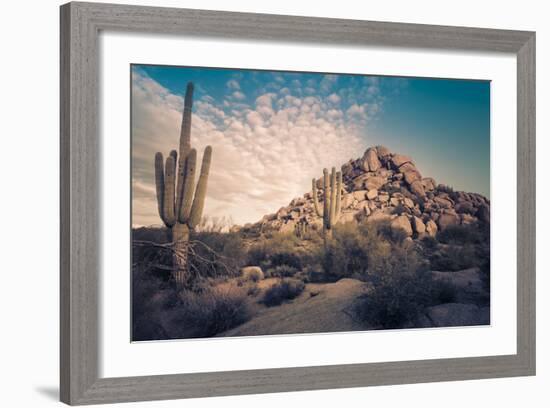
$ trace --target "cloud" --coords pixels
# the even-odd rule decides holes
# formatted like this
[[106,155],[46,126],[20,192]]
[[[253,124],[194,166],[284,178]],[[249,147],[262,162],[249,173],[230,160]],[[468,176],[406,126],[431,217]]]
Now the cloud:
[[[369,108],[367,104],[353,105],[344,111],[335,105],[336,98],[342,98],[337,94],[300,96],[298,84],[287,80],[291,87],[283,93],[268,92],[256,96],[253,104],[242,103],[244,98],[230,98],[217,107],[212,99],[202,98],[194,103],[191,142],[201,161],[204,148],[209,144],[214,148],[204,215],[233,218],[236,223],[242,224],[259,220],[263,215],[274,212],[310,189],[311,178],[321,176],[323,167],[340,166],[348,160],[359,156],[366,147],[364,123],[368,120]],[[142,73],[133,72],[132,88],[133,224],[138,225],[160,224],[156,203],[154,183],[154,154],[159,151],[166,155],[178,145],[183,100]]]
[[226,85],[229,89],[234,90],[240,90],[240,86],[238,82],[234,79],[230,79],[232,80],[227,81]]

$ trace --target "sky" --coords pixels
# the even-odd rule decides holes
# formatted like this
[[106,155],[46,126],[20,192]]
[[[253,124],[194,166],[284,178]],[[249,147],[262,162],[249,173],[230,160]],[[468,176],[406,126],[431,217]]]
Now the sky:
[[301,196],[311,188],[311,179],[321,177],[323,167],[339,167],[349,160],[361,157],[368,146],[384,145],[393,152],[410,155],[424,177],[430,177],[457,190],[480,193],[490,198],[490,82],[465,80],[290,72],[142,65],[131,65],[132,136],[132,225],[137,226],[161,225],[156,203],[154,179],[154,156],[158,150],[166,156],[178,146],[183,102],[187,81],[192,81],[195,86],[191,135],[191,146],[197,149],[199,161],[206,146],[211,144],[213,151],[204,216],[231,218],[236,225],[254,222],[286,205],[295,197]]

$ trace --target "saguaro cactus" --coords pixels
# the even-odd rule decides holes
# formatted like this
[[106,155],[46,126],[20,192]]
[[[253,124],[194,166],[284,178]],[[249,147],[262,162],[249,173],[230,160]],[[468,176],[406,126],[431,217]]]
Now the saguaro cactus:
[[318,216],[323,218],[323,234],[325,242],[332,237],[333,226],[338,222],[341,214],[341,202],[342,180],[342,176],[341,172],[337,172],[333,166],[330,178],[330,180],[327,168],[323,169],[323,207],[322,209],[319,203],[317,193],[317,184],[315,179],[312,179],[312,192],[315,211]]
[[197,155],[196,149],[192,148],[190,141],[193,94],[194,87],[192,82],[188,82],[186,90],[180,135],[179,154],[175,149],[171,151],[165,162],[162,153],[157,152],[155,156],[155,170],[156,192],[159,215],[163,222],[171,231],[173,255],[173,277],[180,288],[190,280],[188,259],[190,230],[194,229],[198,224],[203,212],[212,153],[212,146],[205,147],[199,179],[195,188],[195,178]]

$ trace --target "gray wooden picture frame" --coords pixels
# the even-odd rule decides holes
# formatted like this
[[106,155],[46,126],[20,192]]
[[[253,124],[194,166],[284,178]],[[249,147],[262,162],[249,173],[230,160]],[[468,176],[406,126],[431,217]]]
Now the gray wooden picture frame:
[[[535,375],[535,32],[317,18],[88,3],[69,3],[61,7],[61,105],[60,109],[61,139],[61,233],[60,384],[62,401],[69,404],[87,404],[308,390]],[[117,378],[100,378],[98,368],[99,359],[98,342],[99,256],[100,238],[98,202],[100,196],[99,173],[99,56],[98,37],[101,30],[253,40],[299,42],[360,46],[371,45],[514,53],[517,57],[517,313],[517,354],[513,355],[341,365]]]

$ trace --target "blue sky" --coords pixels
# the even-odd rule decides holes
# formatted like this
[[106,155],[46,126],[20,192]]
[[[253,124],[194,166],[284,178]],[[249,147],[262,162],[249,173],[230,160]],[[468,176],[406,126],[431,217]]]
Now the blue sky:
[[339,166],[348,160],[360,157],[368,146],[383,144],[395,152],[411,155],[424,177],[429,176],[458,190],[478,192],[490,197],[489,171],[490,145],[490,82],[482,81],[307,73],[161,66],[132,65],[132,105],[134,224],[149,225],[159,223],[155,208],[152,159],[157,150],[166,154],[177,145],[183,97],[188,80],[195,83],[192,137],[192,144],[201,151],[207,143],[214,147],[214,157],[206,213],[211,216],[230,216],[237,223],[253,222],[287,204],[291,199],[308,191],[311,177],[320,175],[323,167]]

